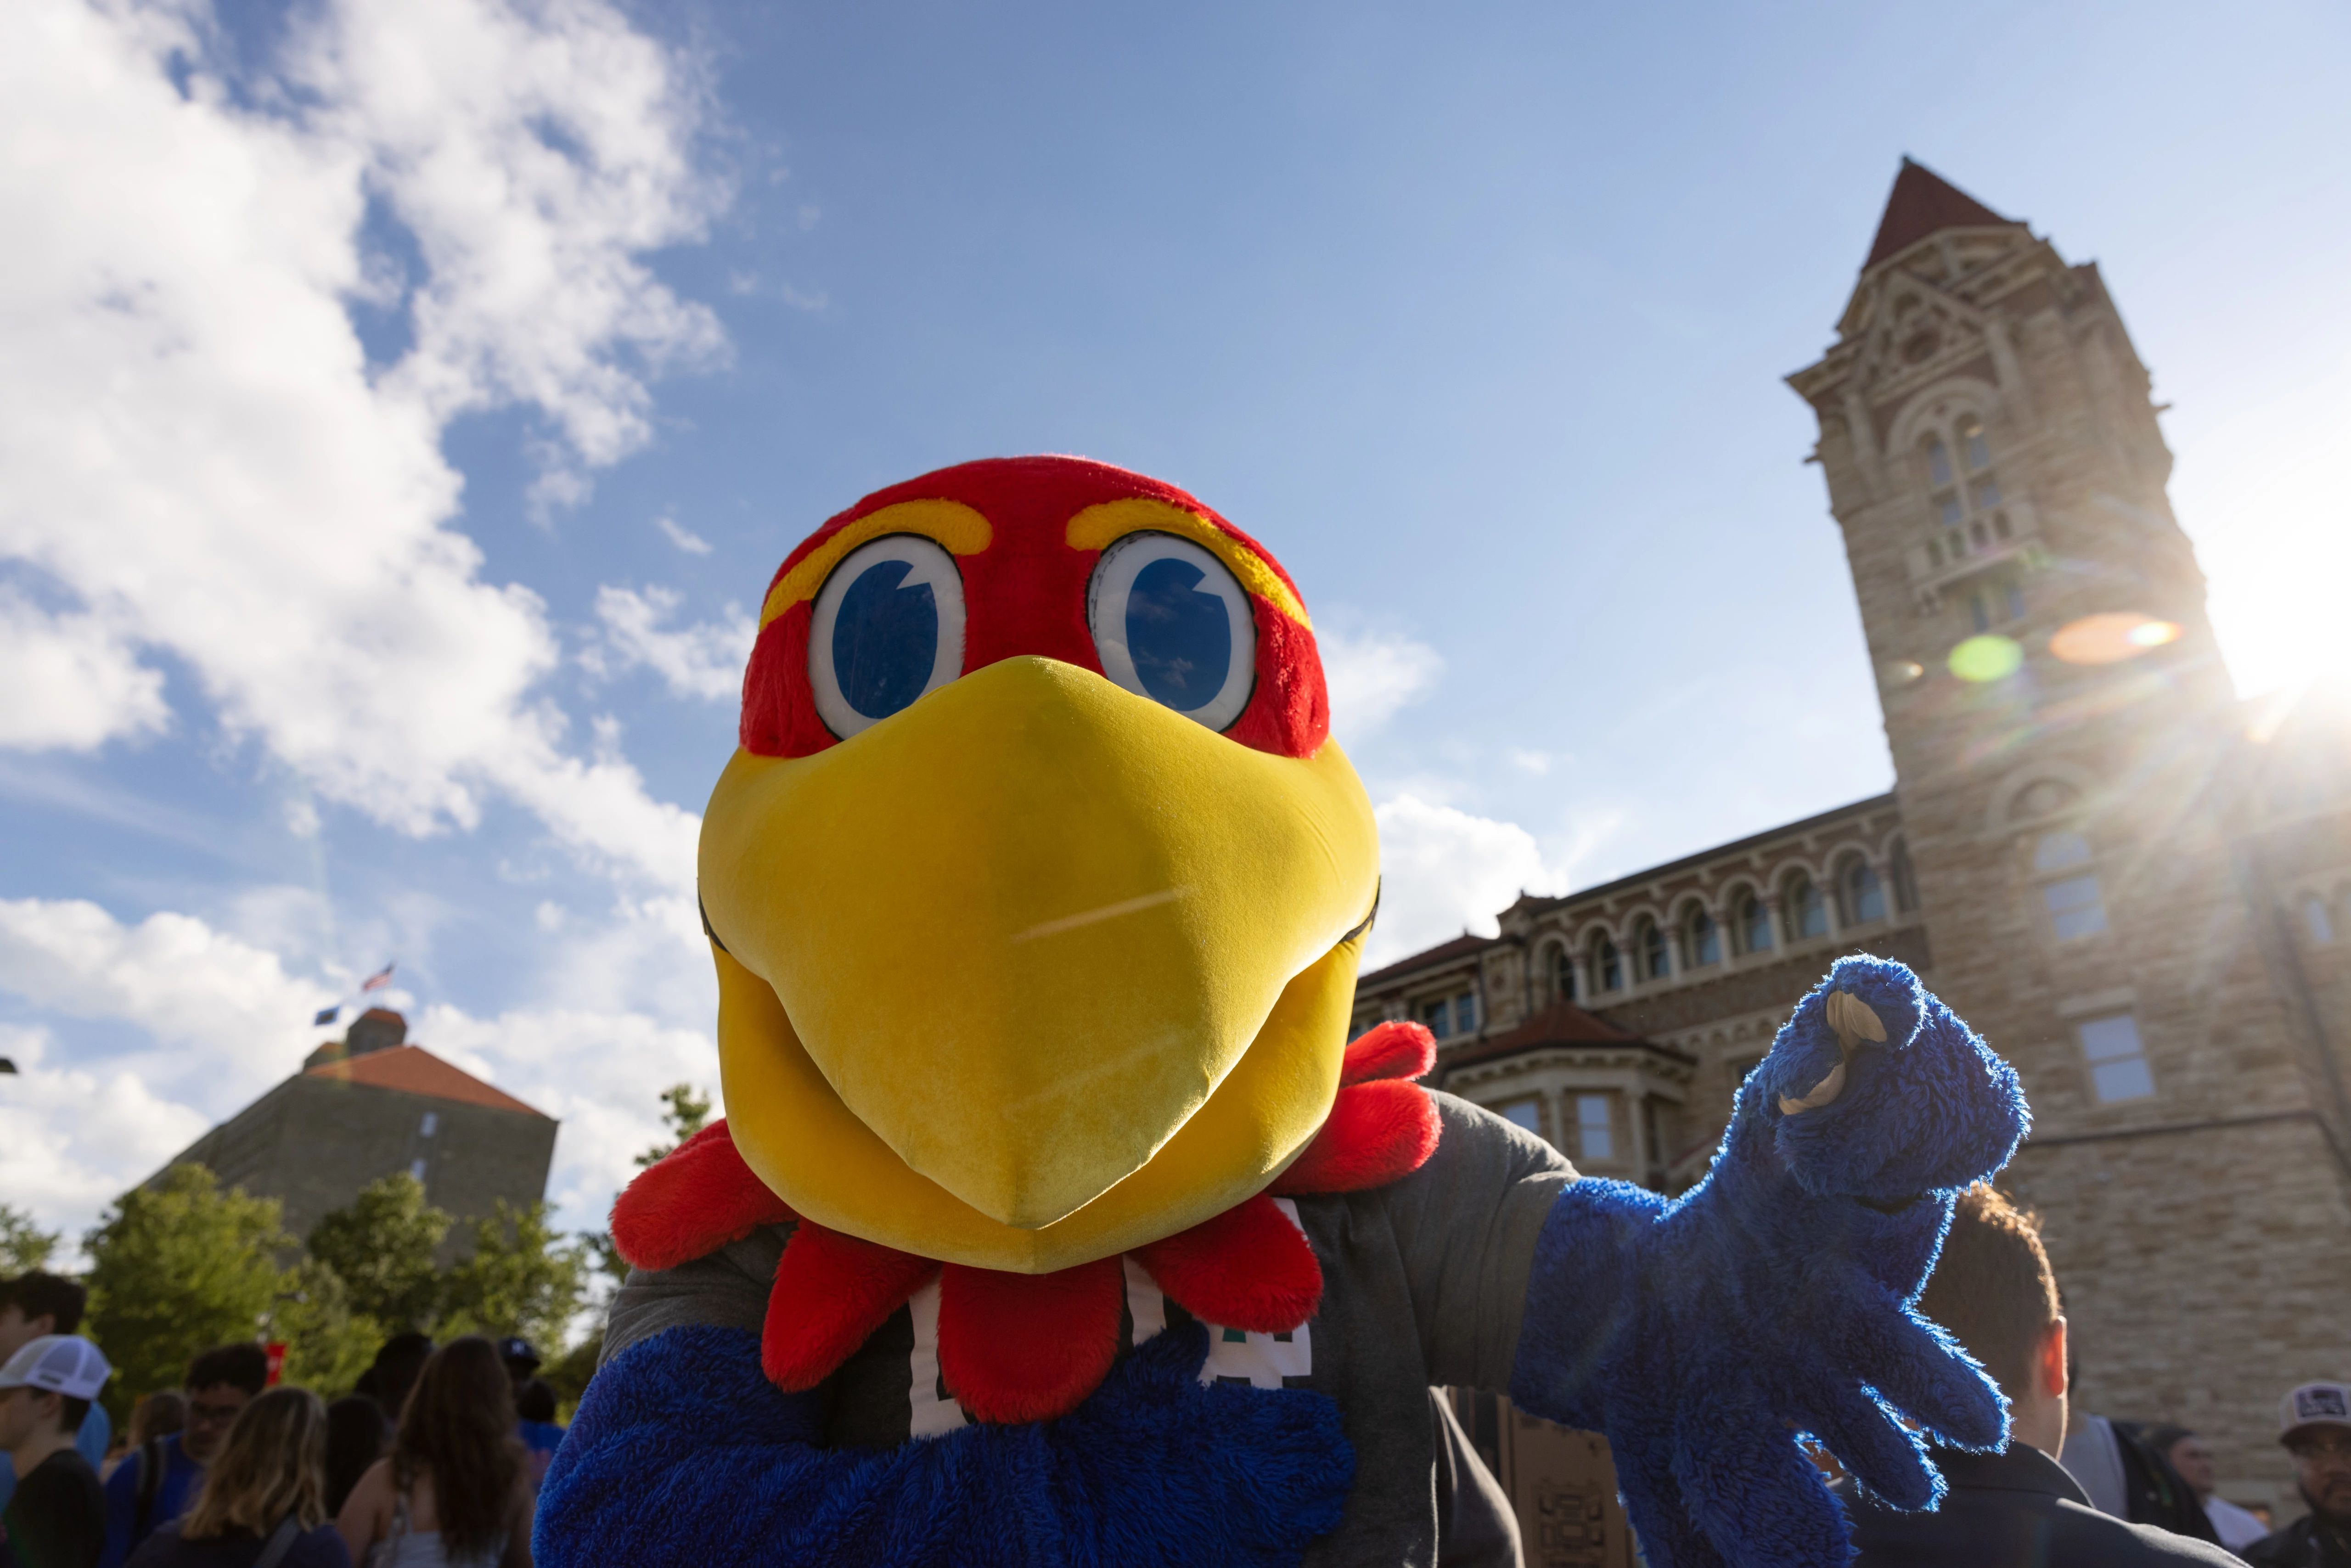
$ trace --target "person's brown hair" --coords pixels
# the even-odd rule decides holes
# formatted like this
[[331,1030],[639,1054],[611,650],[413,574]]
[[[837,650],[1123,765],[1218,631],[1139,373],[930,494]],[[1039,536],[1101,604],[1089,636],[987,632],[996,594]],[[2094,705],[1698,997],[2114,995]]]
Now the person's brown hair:
[[290,1513],[306,1531],[319,1527],[327,1518],[324,1500],[325,1410],[320,1399],[305,1388],[281,1387],[266,1392],[239,1411],[218,1454],[205,1469],[201,1494],[181,1525],[183,1539],[205,1539],[240,1532],[265,1536]]
[[392,1452],[395,1479],[405,1492],[422,1473],[431,1475],[440,1534],[452,1560],[495,1552],[511,1524],[515,1493],[523,1463],[509,1375],[489,1339],[470,1334],[444,1343],[426,1360],[402,1413]]
[[1960,1194],[1938,1263],[1917,1305],[1917,1312],[1948,1330],[2013,1399],[2029,1391],[2036,1354],[2047,1332],[2060,1315],[2058,1292],[2032,1212],[2019,1208],[1987,1184],[1978,1183]]
[[187,1401],[180,1390],[153,1391],[139,1400],[131,1412],[126,1441],[129,1447],[137,1448],[151,1439],[183,1431],[186,1423]]

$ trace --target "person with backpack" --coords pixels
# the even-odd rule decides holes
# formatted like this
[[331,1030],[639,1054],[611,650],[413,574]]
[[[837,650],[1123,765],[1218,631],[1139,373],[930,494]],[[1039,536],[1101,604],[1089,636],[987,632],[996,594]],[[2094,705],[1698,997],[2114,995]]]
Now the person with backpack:
[[[72,1336],[78,1333],[87,1301],[87,1289],[75,1280],[37,1270],[0,1281],[0,1363],[5,1363],[26,1344],[48,1335]],[[111,1442],[111,1423],[103,1406],[92,1405],[76,1435],[76,1448],[93,1467],[101,1465]],[[0,1511],[8,1505],[16,1479],[5,1464],[0,1464]]]
[[127,1568],[350,1568],[350,1557],[325,1509],[326,1411],[321,1400],[305,1388],[281,1387],[265,1393],[240,1410],[205,1474],[193,1506],[183,1517],[162,1525],[131,1553]]
[[115,1469],[106,1482],[107,1541],[99,1568],[120,1568],[137,1546],[160,1526],[180,1517],[197,1496],[205,1471],[240,1412],[264,1391],[267,1379],[266,1356],[258,1343],[220,1344],[199,1354],[191,1361],[183,1383],[187,1402],[184,1427],[179,1432],[147,1441]]

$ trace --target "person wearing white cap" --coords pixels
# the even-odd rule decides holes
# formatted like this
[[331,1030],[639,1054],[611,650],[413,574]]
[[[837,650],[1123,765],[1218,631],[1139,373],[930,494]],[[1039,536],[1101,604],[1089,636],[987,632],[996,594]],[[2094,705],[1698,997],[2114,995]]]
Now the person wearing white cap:
[[20,1346],[0,1369],[0,1451],[5,1452],[17,1484],[0,1520],[19,1568],[94,1568],[105,1541],[105,1502],[95,1469],[76,1448],[77,1432],[111,1371],[103,1355],[92,1343],[73,1335],[45,1335]]
[[2241,1555],[2258,1568],[2351,1568],[2351,1385],[2321,1381],[2303,1384],[2286,1394],[2280,1405],[2280,1440],[2293,1458],[2298,1488],[2311,1511],[2292,1524],[2245,1548]]

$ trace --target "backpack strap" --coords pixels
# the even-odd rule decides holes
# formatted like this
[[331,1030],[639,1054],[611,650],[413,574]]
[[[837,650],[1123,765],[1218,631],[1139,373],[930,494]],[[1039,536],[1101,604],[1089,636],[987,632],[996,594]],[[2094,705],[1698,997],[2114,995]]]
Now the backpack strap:
[[132,1540],[134,1545],[150,1532],[166,1468],[163,1437],[150,1437],[139,1449],[134,1522]]
[[276,1528],[253,1564],[253,1568],[277,1568],[301,1535],[298,1517],[289,1513]]

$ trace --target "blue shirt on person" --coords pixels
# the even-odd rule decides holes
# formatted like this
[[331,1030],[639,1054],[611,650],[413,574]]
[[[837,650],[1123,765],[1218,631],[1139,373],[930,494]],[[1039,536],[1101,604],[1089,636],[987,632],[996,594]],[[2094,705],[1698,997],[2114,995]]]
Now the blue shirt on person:
[[120,1568],[131,1551],[154,1530],[178,1518],[193,1500],[204,1476],[204,1467],[183,1453],[179,1433],[162,1438],[163,1473],[143,1530],[138,1528],[138,1500],[141,1455],[135,1448],[106,1481],[107,1538],[98,1568]]
[[[75,1438],[77,1449],[94,1469],[100,1469],[111,1439],[111,1423],[102,1406],[92,1403]],[[13,1496],[16,1482],[14,1466],[0,1460],[0,1509],[5,1509]]]

